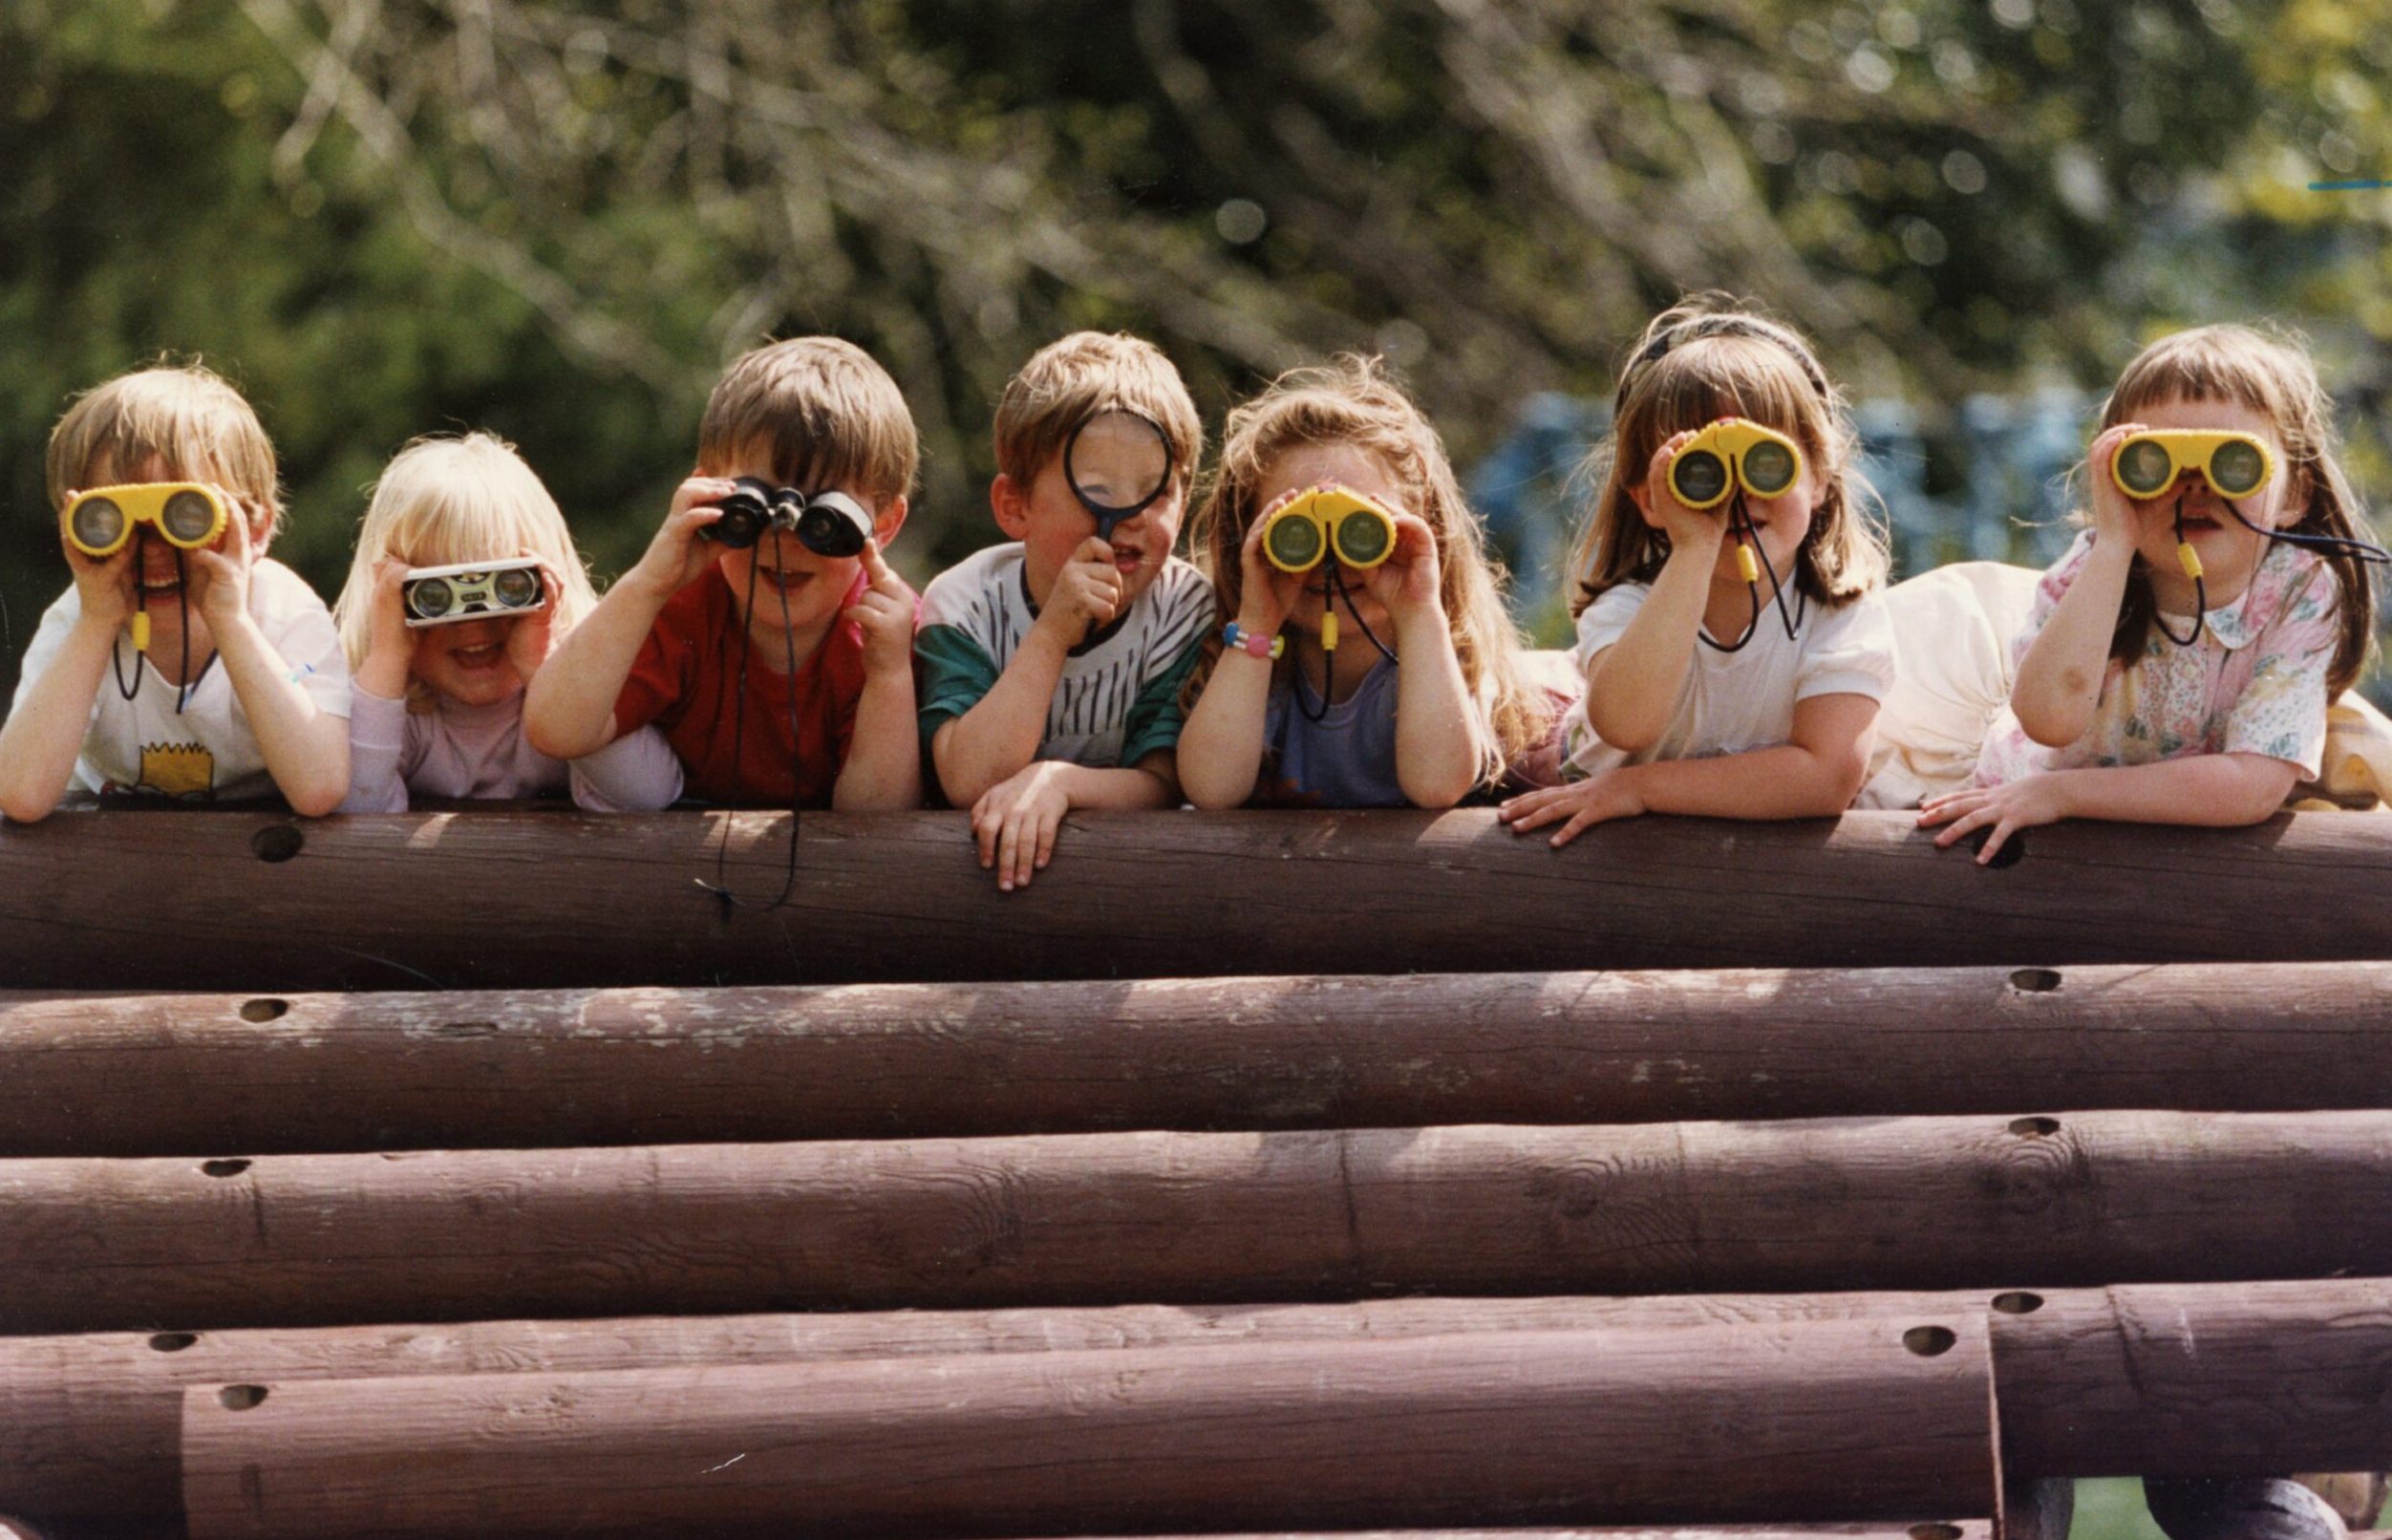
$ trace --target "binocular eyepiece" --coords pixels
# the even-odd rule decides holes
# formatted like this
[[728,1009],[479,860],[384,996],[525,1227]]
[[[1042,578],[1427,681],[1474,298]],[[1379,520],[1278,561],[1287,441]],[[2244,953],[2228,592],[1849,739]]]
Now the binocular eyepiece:
[[825,557],[842,558],[860,555],[874,527],[871,516],[854,498],[835,490],[810,496],[794,488],[776,487],[758,478],[745,477],[737,480],[736,489],[720,501],[721,518],[702,529],[704,536],[733,550],[752,548],[773,528],[792,533],[806,549]]
[[123,547],[140,524],[149,524],[170,545],[185,550],[206,547],[224,532],[229,516],[224,501],[213,489],[197,483],[161,482],[111,485],[82,492],[70,503],[63,516],[68,539],[84,556],[103,560]]
[[1292,574],[1307,572],[1330,557],[1353,570],[1369,570],[1387,561],[1397,545],[1394,516],[1372,500],[1339,486],[1323,486],[1302,493],[1271,514],[1262,535],[1262,549],[1267,559],[1279,570]]

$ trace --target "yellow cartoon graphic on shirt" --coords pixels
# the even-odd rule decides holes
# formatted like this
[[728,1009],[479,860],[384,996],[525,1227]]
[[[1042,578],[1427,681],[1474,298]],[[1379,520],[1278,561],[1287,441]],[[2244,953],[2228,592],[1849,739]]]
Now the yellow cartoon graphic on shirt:
[[213,790],[213,757],[201,743],[193,742],[179,745],[144,744],[141,749],[139,789],[182,798],[205,796]]

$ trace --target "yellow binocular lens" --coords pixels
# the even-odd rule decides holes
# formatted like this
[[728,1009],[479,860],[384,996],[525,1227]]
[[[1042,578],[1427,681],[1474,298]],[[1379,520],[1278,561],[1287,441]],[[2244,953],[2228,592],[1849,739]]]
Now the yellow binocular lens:
[[210,488],[193,483],[162,482],[106,486],[78,494],[62,515],[68,540],[82,554],[97,559],[111,556],[124,545],[139,524],[151,524],[169,544],[187,550],[210,545],[224,531],[228,516],[223,500]]
[[1371,500],[1338,486],[1316,488],[1295,498],[1270,516],[1261,540],[1266,558],[1280,570],[1293,574],[1309,571],[1331,555],[1345,567],[1358,570],[1372,569],[1391,557],[1397,540],[1393,515]]
[[1785,494],[1802,476],[1801,449],[1788,438],[1744,419],[1730,417],[1707,425],[1674,456],[1667,470],[1670,489],[1678,502],[1690,509],[1707,509],[1725,500],[1739,483],[1753,497],[1771,498]]
[[2115,484],[2130,498],[2146,501],[2162,494],[2188,469],[2198,469],[2220,498],[2236,499],[2255,494],[2274,475],[2273,456],[2263,441],[2250,434],[2171,430],[2136,433],[2121,442],[2110,464]]

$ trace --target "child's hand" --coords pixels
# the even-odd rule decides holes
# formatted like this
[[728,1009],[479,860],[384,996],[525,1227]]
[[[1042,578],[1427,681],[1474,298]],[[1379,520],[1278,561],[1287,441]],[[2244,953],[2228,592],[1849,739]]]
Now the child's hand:
[[[136,552],[140,542],[130,539],[109,558],[94,559],[75,547],[61,520],[60,543],[75,586],[82,613],[94,621],[113,626],[121,625],[135,610]],[[66,503],[71,505],[78,492],[66,493]]]
[[2130,422],[2115,426],[2099,435],[2088,452],[2086,475],[2089,483],[2090,517],[2097,545],[2113,545],[2130,550],[2136,547],[2144,531],[2173,525],[2176,500],[2171,487],[2151,500],[2132,500],[2118,486],[2111,468],[2117,450],[2126,438],[2146,430],[2143,424]]
[[910,673],[917,596],[885,562],[878,540],[868,538],[861,557],[870,585],[855,604],[846,608],[845,614],[858,622],[864,631],[864,659],[867,677]]
[[526,686],[561,640],[554,628],[557,602],[563,587],[552,567],[530,551],[519,554],[537,563],[543,592],[542,603],[535,609],[513,617],[506,640],[506,658]]
[[1634,767],[1620,767],[1570,784],[1530,791],[1504,802],[1498,809],[1498,819],[1518,835],[1567,818],[1567,823],[1549,839],[1552,847],[1564,846],[1590,825],[1612,819],[1639,816],[1646,810],[1635,787]]
[[1678,450],[1697,437],[1697,431],[1690,430],[1674,435],[1657,449],[1647,469],[1644,504],[1648,523],[1660,528],[1670,540],[1673,551],[1687,550],[1699,554],[1714,553],[1726,533],[1729,499],[1701,511],[1686,507],[1670,487],[1669,468]]
[[667,516],[645,553],[623,579],[645,587],[660,603],[698,577],[717,554],[716,548],[699,539],[699,532],[721,518],[718,503],[737,489],[732,479],[692,476],[677,486]]
[[1061,782],[1070,766],[1066,761],[1037,760],[985,792],[972,808],[972,823],[984,870],[994,868],[1001,892],[1029,885],[1033,872],[1049,865],[1059,823],[1072,805]]
[[1263,534],[1273,513],[1310,489],[1298,488],[1288,491],[1265,506],[1249,527],[1241,547],[1241,588],[1239,612],[1235,619],[1243,632],[1274,637],[1282,628],[1306,585],[1306,574],[1286,573],[1270,562],[1263,550]]
[[1935,838],[1937,847],[1947,847],[1980,827],[1993,827],[1976,858],[1978,865],[1990,863],[2013,832],[2058,822],[2070,815],[2061,779],[2049,774],[2035,774],[1993,787],[1973,787],[1931,799],[1923,804],[1917,823],[1922,827],[1947,823],[1951,825]]
[[1424,521],[1410,513],[1395,514],[1396,545],[1386,561],[1363,575],[1363,591],[1378,602],[1398,623],[1430,613],[1442,615],[1442,568],[1433,532]]
[[249,582],[255,557],[246,513],[230,494],[218,489],[217,493],[230,511],[224,533],[215,545],[192,550],[185,555],[195,606],[219,636],[247,613]]
[[1121,610],[1123,584],[1109,543],[1092,535],[1074,551],[1052,586],[1036,623],[1069,646],[1078,646],[1089,633],[1110,623]]
[[405,622],[402,584],[410,564],[395,558],[384,558],[372,572],[369,605],[369,640],[367,652],[353,677],[358,687],[384,699],[399,699],[407,688],[416,642]]

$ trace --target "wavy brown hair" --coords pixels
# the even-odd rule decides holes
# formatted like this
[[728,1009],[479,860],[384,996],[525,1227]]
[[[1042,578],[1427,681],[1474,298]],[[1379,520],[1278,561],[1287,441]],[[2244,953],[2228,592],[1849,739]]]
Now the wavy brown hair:
[[[2307,511],[2287,532],[2373,543],[2375,537],[2363,508],[2339,465],[2331,407],[2304,343],[2297,334],[2225,323],[2177,332],[2148,346],[2127,365],[2105,402],[2097,433],[2135,418],[2146,407],[2168,401],[2232,401],[2264,415],[2274,426],[2284,450],[2285,471],[2296,479],[2290,496],[2308,495]],[[2364,670],[2375,637],[2375,593],[2366,565],[2346,546],[2318,551],[2339,585],[2337,649],[2328,673],[2329,693],[2336,695],[2354,685]],[[2138,555],[2132,566],[2110,648],[2110,657],[2131,667],[2148,646],[2156,605],[2146,564]],[[2093,474],[2081,463],[2078,475]]]
[[1570,604],[1573,617],[1611,587],[1656,579],[1672,549],[1668,535],[1647,524],[1632,496],[1662,442],[1724,417],[1741,417],[1792,437],[1822,473],[1825,493],[1797,557],[1796,587],[1815,601],[1834,607],[1863,596],[1883,585],[1890,565],[1873,492],[1854,469],[1859,440],[1847,404],[1799,333],[1744,309],[1724,293],[1690,296],[1654,319],[1628,352],[1620,367],[1612,432],[1591,453],[1579,474],[1597,490],[1567,567],[1577,583]]
[[[1218,623],[1226,624],[1240,612],[1243,542],[1262,507],[1257,494],[1279,457],[1303,444],[1349,444],[1377,458],[1396,482],[1414,491],[1416,511],[1434,533],[1441,567],[1441,603],[1449,624],[1461,670],[1480,724],[1477,748],[1481,786],[1493,787],[1516,759],[1544,740],[1554,716],[1548,694],[1527,674],[1522,637],[1502,602],[1503,573],[1484,549],[1478,519],[1467,504],[1438,433],[1376,358],[1344,354],[1328,365],[1296,369],[1279,376],[1258,396],[1233,409],[1226,421],[1220,461],[1191,523],[1191,555],[1213,582]],[[1215,625],[1182,696],[1192,706],[1220,657],[1221,627]],[[1276,666],[1283,675],[1296,665],[1292,652]]]

